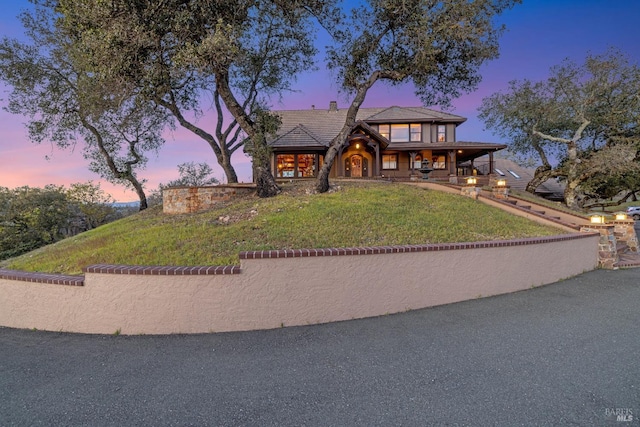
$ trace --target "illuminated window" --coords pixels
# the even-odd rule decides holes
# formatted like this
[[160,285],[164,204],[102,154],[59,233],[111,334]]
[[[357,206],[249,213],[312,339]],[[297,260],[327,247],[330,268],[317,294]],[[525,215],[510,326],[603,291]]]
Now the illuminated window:
[[[413,165],[413,169],[416,170],[420,169],[422,167],[421,162],[422,164],[422,156],[419,154],[417,154],[414,159]],[[411,169],[411,159],[409,156],[409,169]]]
[[388,124],[382,124],[378,126],[378,131],[381,135],[387,139],[389,139],[390,135],[390,125]]
[[382,158],[382,169],[389,170],[399,169],[398,168],[398,163],[397,158],[398,160],[397,154],[389,154],[387,155],[383,155]]
[[276,156],[276,177],[283,178],[296,178],[311,177],[315,176],[317,168],[315,163],[316,161],[316,154],[280,154]]
[[432,168],[435,170],[442,170],[446,169],[446,159],[445,155],[436,155],[432,156]]
[[391,124],[391,137],[390,141],[395,142],[408,142],[410,136],[409,129],[409,125],[405,124]]
[[382,124],[378,126],[378,132],[387,139],[392,142],[410,142],[408,141],[418,142],[422,141],[421,128],[421,124]]
[[286,178],[293,178],[295,170],[295,156],[292,154],[282,154],[277,156],[277,172],[276,176]]
[[437,128],[437,141],[440,142],[445,142],[446,140],[446,126],[444,125],[438,125]]

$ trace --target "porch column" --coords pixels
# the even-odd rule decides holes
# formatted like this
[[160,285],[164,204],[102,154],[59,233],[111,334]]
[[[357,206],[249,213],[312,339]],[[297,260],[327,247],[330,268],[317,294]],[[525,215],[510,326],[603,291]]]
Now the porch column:
[[494,152],[492,151],[490,152],[489,153],[489,175],[492,175],[494,172],[494,158],[493,156]]
[[417,153],[418,152],[412,151],[410,153],[409,151],[410,161],[410,173],[413,174],[414,172],[414,168],[415,160]]
[[458,176],[457,175],[456,154],[455,150],[450,150],[449,153],[449,163],[450,163],[449,167],[449,171],[450,175]]
[[380,156],[380,148],[379,144],[376,144],[375,147],[375,155],[376,159],[375,164],[375,176],[380,176],[380,163],[381,165]]

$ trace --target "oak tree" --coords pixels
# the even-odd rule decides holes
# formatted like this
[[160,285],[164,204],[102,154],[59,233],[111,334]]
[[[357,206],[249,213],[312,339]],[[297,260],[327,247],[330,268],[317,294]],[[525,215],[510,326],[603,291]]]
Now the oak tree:
[[351,10],[346,22],[346,29],[334,33],[336,44],[328,49],[328,67],[337,74],[338,85],[351,99],[345,122],[337,135],[331,142],[318,176],[316,190],[323,193],[329,189],[328,175],[337,154],[344,145],[355,123],[356,116],[370,89],[379,82],[395,85],[412,82],[416,93],[426,106],[437,104],[447,107],[452,99],[475,88],[480,80],[479,68],[485,61],[498,57],[498,39],[504,27],[494,25],[494,19],[505,10],[517,4],[521,0],[367,0]]
[[640,172],[638,157],[640,140],[640,67],[631,63],[627,57],[616,49],[609,49],[606,53],[599,55],[589,54],[582,65],[569,60],[551,69],[549,78],[543,81],[535,82],[527,80],[510,82],[508,89],[505,93],[496,93],[484,99],[479,111],[487,127],[508,140],[509,150],[522,156],[535,156],[539,165],[532,180],[526,189],[532,193],[538,185],[551,178],[561,178],[566,184],[564,194],[565,202],[569,207],[580,208],[589,198],[589,194],[607,180],[632,183]]
[[133,188],[140,200],[140,210],[145,209],[147,205],[142,181],[137,175],[137,170],[145,166],[147,158],[145,153],[156,150],[163,142],[161,132],[168,120],[164,113],[125,88],[115,85],[106,85],[79,63],[73,61],[71,46],[73,41],[56,27],[57,16],[51,4],[37,5],[33,12],[23,12],[20,18],[26,30],[28,42],[5,38],[0,43],[0,79],[7,83],[11,89],[6,108],[9,112],[26,116],[29,137],[34,143],[50,142],[61,148],[74,148],[78,142],[83,143],[84,157],[90,160],[90,169],[109,181]]

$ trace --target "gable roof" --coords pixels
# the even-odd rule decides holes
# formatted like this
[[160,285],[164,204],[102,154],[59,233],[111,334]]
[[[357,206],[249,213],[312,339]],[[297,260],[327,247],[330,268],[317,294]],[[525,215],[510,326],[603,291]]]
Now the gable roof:
[[[301,146],[310,147],[308,138],[305,145],[292,131],[297,128],[304,133],[320,147],[327,147],[345,122],[348,109],[330,108],[328,109],[289,110],[275,110],[274,113],[278,114],[282,123],[277,136],[270,144],[274,147],[294,147]],[[361,108],[356,117],[356,122],[375,123],[392,123],[397,122],[410,123],[438,122],[443,123],[453,123],[457,125],[464,122],[467,118],[437,111],[423,107],[405,107],[393,106],[381,108]],[[370,126],[366,126],[371,130],[373,130]]]

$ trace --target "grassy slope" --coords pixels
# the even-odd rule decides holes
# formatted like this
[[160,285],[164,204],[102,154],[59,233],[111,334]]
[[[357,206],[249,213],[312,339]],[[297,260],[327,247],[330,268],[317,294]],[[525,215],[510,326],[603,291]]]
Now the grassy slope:
[[269,199],[248,197],[203,213],[183,215],[164,215],[159,206],[2,263],[4,267],[18,270],[73,274],[79,274],[84,266],[100,263],[134,265],[218,265],[239,264],[237,252],[254,250],[395,245],[492,240],[561,234],[559,230],[543,226],[464,197],[426,190],[402,184],[364,182],[360,183],[341,183],[338,191],[326,194],[308,194],[302,184],[287,186],[283,195]]

